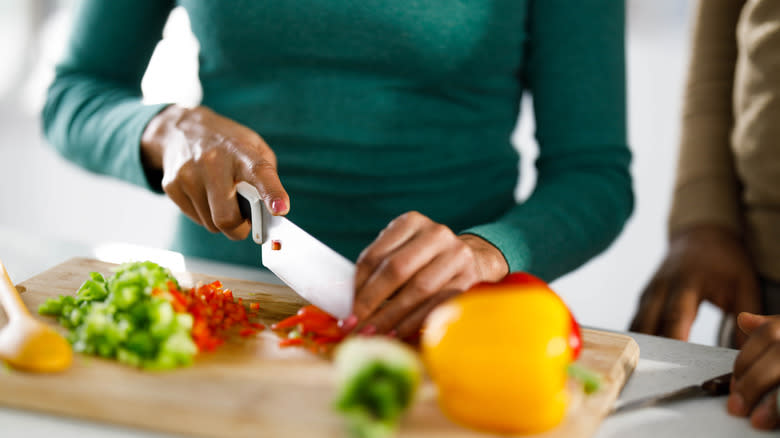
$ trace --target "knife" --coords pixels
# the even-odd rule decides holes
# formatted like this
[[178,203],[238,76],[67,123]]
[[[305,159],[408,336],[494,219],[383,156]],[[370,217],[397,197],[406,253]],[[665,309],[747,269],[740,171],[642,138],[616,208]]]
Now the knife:
[[728,373],[705,381],[700,384],[692,385],[670,392],[646,397],[616,405],[613,409],[610,414],[614,414],[657,405],[677,401],[700,397],[710,396],[712,397],[726,395],[730,392],[730,381],[733,373]]
[[252,237],[255,243],[261,245],[262,264],[271,271],[301,297],[339,319],[343,319],[351,315],[354,295],[355,265],[350,261],[284,217],[272,215],[265,206],[256,188],[247,182],[239,182],[236,186],[240,211],[243,217],[248,218],[252,225]]

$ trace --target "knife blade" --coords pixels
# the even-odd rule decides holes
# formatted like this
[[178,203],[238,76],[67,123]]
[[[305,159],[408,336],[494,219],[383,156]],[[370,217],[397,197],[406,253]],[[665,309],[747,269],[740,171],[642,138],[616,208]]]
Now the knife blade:
[[236,186],[237,196],[242,216],[250,219],[252,226],[252,238],[261,248],[262,264],[271,271],[301,297],[325,311],[340,319],[348,317],[353,309],[355,265],[350,261],[284,217],[272,215],[265,206],[256,188],[247,182],[239,182]]
[[700,384],[691,385],[666,393],[658,394],[619,404],[617,404],[609,414],[614,414],[667,403],[694,398],[707,396],[712,397],[726,395],[730,392],[730,381],[733,373],[727,373],[705,381]]

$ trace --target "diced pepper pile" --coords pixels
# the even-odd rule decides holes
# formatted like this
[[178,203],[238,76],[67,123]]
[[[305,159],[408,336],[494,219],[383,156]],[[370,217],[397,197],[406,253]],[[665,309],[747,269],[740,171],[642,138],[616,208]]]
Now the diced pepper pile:
[[277,323],[272,325],[271,329],[278,332],[282,338],[279,343],[280,347],[300,345],[319,351],[321,347],[326,348],[336,344],[345,338],[346,334],[339,326],[336,318],[313,305],[309,305],[301,308],[296,314]]
[[151,262],[138,262],[121,265],[113,275],[107,279],[94,271],[74,296],[64,295],[46,301],[38,310],[40,314],[56,316],[61,324],[69,329],[68,339],[73,345],[75,351],[116,359],[123,363],[148,369],[168,369],[191,364],[194,356],[198,351],[211,351],[220,345],[236,331],[243,337],[254,335],[265,327],[249,319],[256,316],[259,305],[255,303],[246,308],[241,298],[235,301],[231,291],[223,288],[219,281],[186,290],[182,290],[169,270]]
[[170,301],[175,311],[181,313],[189,313],[193,318],[191,336],[200,351],[212,351],[223,343],[234,330],[238,330],[238,334],[243,337],[253,336],[266,327],[249,319],[257,316],[258,303],[252,303],[247,310],[241,297],[236,301],[233,296],[232,291],[224,288],[219,280],[214,282],[186,290],[181,290],[174,282],[169,282],[167,289],[156,289],[152,291],[152,296],[162,296]]

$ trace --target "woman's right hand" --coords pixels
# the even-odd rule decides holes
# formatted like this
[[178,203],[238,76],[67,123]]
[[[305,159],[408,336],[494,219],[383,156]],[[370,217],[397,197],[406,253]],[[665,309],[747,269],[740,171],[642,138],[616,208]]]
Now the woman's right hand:
[[146,167],[163,170],[162,188],[184,214],[213,233],[221,232],[231,239],[240,240],[248,236],[251,226],[241,215],[238,208],[235,186],[238,181],[247,181],[257,188],[269,211],[275,215],[285,215],[289,210],[289,198],[279,179],[276,168],[276,157],[272,150],[258,134],[241,124],[219,115],[204,106],[188,109],[172,104],[155,117],[148,125],[144,132],[141,143],[142,159]]

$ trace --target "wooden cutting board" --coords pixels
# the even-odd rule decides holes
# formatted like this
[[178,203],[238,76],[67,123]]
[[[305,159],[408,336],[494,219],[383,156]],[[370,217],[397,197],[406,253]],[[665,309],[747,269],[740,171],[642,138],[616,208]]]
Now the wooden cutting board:
[[[345,437],[345,429],[340,417],[332,412],[331,405],[335,392],[333,370],[328,361],[297,348],[278,349],[275,335],[267,330],[255,339],[241,340],[223,345],[217,352],[200,355],[193,367],[165,372],[144,372],[110,361],[78,355],[70,369],[58,375],[34,375],[8,369],[0,371],[0,403],[7,406],[161,431],[208,437]],[[566,421],[556,429],[540,436],[578,438],[589,437],[594,433],[637,363],[639,352],[636,342],[628,336],[592,330],[583,330],[584,346],[580,362],[603,375],[603,388],[592,396],[574,395]],[[93,270],[109,275],[112,265],[89,259],[72,259],[19,284],[24,301],[34,312],[46,298],[75,292]],[[445,418],[437,408],[434,385],[426,381],[414,406],[404,420],[399,434],[403,437],[471,437],[484,435],[456,425]],[[260,302],[263,320],[271,323],[295,312],[304,302],[284,286],[220,278],[224,285],[247,302]],[[176,276],[182,283],[209,282],[216,278],[205,275],[183,273]],[[0,311],[0,326],[5,324],[5,316]],[[41,318],[49,323],[56,324],[51,318]]]

